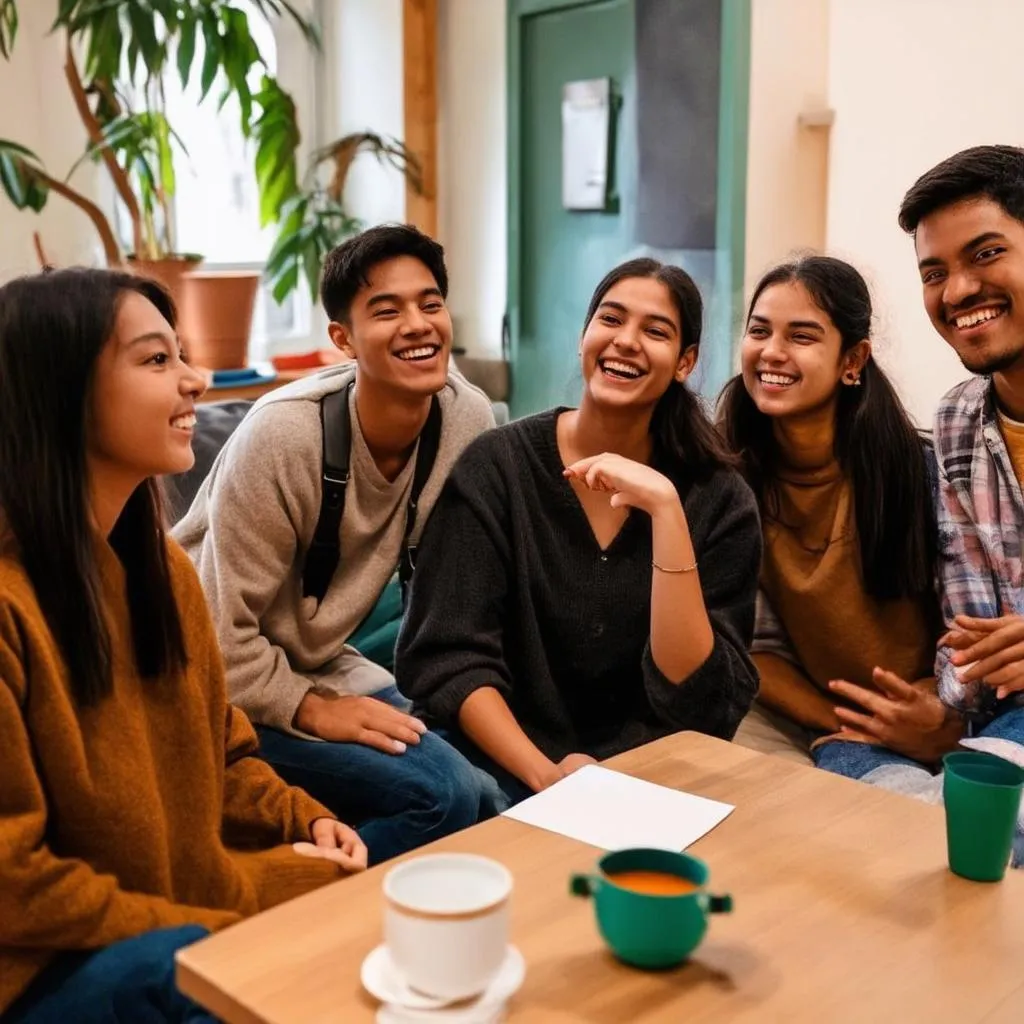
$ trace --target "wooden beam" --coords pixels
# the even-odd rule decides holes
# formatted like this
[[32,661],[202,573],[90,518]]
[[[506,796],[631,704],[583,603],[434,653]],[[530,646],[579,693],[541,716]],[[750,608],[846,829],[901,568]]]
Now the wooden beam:
[[403,0],[403,55],[404,143],[420,162],[423,176],[423,195],[418,194],[407,182],[406,191],[406,218],[433,238],[437,233],[437,72],[438,0]]

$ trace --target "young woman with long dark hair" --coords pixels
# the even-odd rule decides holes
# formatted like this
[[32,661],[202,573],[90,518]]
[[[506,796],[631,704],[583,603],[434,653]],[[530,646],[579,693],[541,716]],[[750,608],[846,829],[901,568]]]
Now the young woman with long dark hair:
[[720,425],[759,501],[765,549],[753,653],[761,678],[758,702],[737,733],[737,741],[764,749],[788,748],[835,772],[876,782],[870,772],[909,760],[931,765],[958,741],[962,723],[936,698],[933,665],[940,624],[935,586],[937,537],[929,465],[932,455],[871,352],[871,296],[862,275],[846,262],[825,256],[810,256],[773,268],[759,281],[750,303],[742,349],[742,372],[727,385],[720,401]]
[[64,270],[17,279],[0,288],[0,904],[0,1014],[6,1024],[71,1020],[84,1022],[212,1020],[175,989],[173,953],[183,945],[265,908],[365,866],[366,851],[357,835],[300,790],[287,787],[256,755],[256,737],[244,715],[228,706],[219,650],[201,588],[187,556],[164,535],[156,477],[189,469],[195,402],[206,385],[184,361],[174,332],[174,310],[165,292],[152,282],[109,270]]
[[597,287],[588,309],[579,349],[584,387],[579,409],[554,409],[487,432],[462,453],[428,524],[396,657],[397,684],[431,723],[444,727],[472,760],[493,773],[512,801],[540,790],[577,768],[679,730],[694,729],[729,738],[752,701],[756,678],[747,651],[752,632],[761,538],[755,503],[697,398],[684,384],[698,360],[703,308],[697,287],[682,269],[639,258],[613,269]]

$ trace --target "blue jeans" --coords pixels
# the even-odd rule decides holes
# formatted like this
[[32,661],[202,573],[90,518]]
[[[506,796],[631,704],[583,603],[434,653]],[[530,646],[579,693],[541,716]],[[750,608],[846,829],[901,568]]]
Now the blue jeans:
[[[261,754],[288,783],[300,787],[357,830],[368,848],[370,864],[375,864],[485,820],[503,809],[506,803],[493,779],[476,769],[439,735],[429,732],[400,755],[392,755],[358,743],[318,742],[292,736],[267,727],[257,726]],[[373,695],[406,712],[411,705],[393,686]]]
[[187,1024],[214,1024],[216,1019],[181,994],[175,985],[174,955],[176,951],[205,937],[208,931],[198,925],[150,931],[96,951],[61,953],[30,985],[3,1016],[3,1024]]
[[[818,746],[811,754],[817,767],[849,778],[860,779],[869,772],[884,765],[901,765],[921,769],[926,766],[909,758],[882,747],[856,742],[835,740]],[[974,731],[974,736],[1004,739],[1024,745],[1024,708],[1015,708],[998,716],[983,727]]]
[[883,765],[898,764],[919,768],[925,768],[922,764],[886,748],[859,742],[842,740],[832,740],[817,747],[811,751],[811,757],[818,768],[853,779],[859,779],[869,772]]
[[492,784],[501,792],[502,804],[498,809],[498,813],[534,795],[528,786],[510,772],[501,766],[481,750],[459,730],[444,730],[442,734],[474,767],[488,776]]

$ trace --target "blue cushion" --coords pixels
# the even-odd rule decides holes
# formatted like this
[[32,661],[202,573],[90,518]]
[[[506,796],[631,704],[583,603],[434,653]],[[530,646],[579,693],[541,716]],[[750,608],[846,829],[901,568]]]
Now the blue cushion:
[[363,656],[389,670],[393,671],[395,648],[403,614],[401,588],[397,572],[386,585],[373,609],[347,642],[360,652]]

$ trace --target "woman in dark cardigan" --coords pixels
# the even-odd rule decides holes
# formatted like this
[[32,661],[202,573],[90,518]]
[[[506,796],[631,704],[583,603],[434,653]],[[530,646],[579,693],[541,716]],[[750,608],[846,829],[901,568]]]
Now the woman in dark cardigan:
[[677,731],[692,729],[730,739],[756,693],[757,677],[747,652],[751,640],[762,537],[755,502],[686,381],[697,363],[703,308],[697,287],[682,269],[639,258],[618,266],[600,283],[591,301],[579,347],[584,387],[579,409],[555,409],[488,432],[469,447],[454,468],[425,532],[396,658],[397,684],[430,723],[445,729],[469,757],[494,775],[512,802],[545,788],[580,767]]

